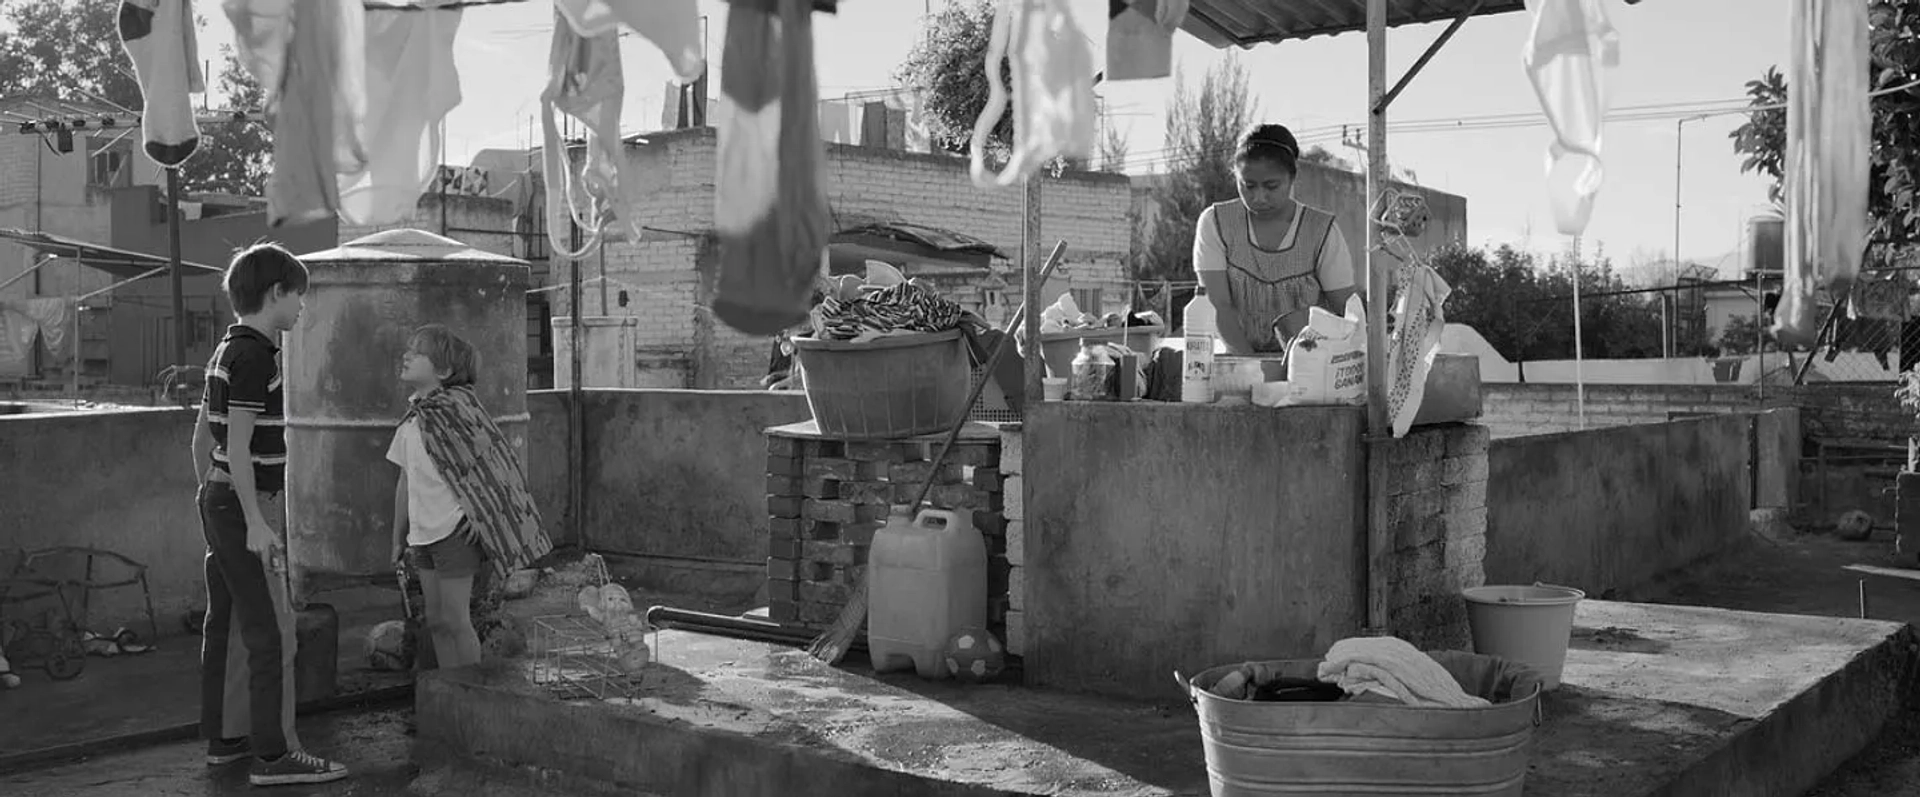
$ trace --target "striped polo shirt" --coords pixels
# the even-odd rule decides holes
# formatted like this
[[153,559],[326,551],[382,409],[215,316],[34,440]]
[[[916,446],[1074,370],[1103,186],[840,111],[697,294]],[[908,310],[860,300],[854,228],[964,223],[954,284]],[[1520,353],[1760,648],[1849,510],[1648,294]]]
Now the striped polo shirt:
[[230,327],[214,353],[208,367],[203,398],[214,440],[212,463],[215,468],[230,473],[228,420],[232,411],[248,411],[255,414],[249,449],[253,462],[256,489],[263,492],[280,492],[284,486],[287,447],[284,432],[284,395],[278,359],[279,347],[267,335],[251,327],[236,324]]

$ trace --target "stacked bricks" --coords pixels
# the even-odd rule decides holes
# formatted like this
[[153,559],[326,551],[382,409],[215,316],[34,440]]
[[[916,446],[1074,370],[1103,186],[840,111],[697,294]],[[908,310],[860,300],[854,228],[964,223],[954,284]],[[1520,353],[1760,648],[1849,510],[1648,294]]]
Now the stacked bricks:
[[1378,443],[1371,455],[1387,457],[1387,517],[1390,540],[1388,631],[1424,649],[1471,649],[1463,589],[1485,584],[1489,429],[1479,425],[1447,425],[1413,430],[1407,437]]
[[[768,583],[770,618],[781,623],[819,631],[834,624],[861,578],[874,537],[886,521],[892,505],[911,503],[930,473],[940,440],[926,437],[883,441],[851,441],[820,436],[810,422],[768,429],[767,506],[769,516]],[[1000,441],[997,432],[970,426],[936,474],[927,500],[934,508],[971,510],[974,528],[983,535],[989,554],[989,629],[1004,637],[1010,573],[1007,558],[1006,525],[1001,513]]]
[[1024,547],[1026,538],[1024,511],[1024,482],[1022,462],[1023,452],[1020,425],[1012,424],[1002,428],[999,470],[1003,479],[1003,515],[1005,519],[1006,562],[1010,566],[1007,594],[1010,610],[1006,613],[1004,639],[1009,654],[1022,657],[1026,648]]

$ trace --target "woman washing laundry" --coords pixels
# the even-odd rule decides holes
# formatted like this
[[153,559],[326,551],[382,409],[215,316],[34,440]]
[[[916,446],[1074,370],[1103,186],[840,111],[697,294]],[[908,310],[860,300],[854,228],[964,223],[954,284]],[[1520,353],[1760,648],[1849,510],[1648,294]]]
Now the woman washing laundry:
[[1350,250],[1331,213],[1302,204],[1292,196],[1300,150],[1294,135],[1284,125],[1268,124],[1255,127],[1240,139],[1232,161],[1238,198],[1208,206],[1198,217],[1193,257],[1196,276],[1217,309],[1218,334],[1231,355],[1283,354],[1290,340],[1305,328],[1310,307],[1318,306],[1340,315],[1357,285]]

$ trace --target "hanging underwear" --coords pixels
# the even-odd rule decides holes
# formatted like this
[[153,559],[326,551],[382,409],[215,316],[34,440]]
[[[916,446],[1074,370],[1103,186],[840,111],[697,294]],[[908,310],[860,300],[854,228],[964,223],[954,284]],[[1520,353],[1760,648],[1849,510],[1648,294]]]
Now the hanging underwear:
[[618,29],[623,23],[659,48],[666,57],[675,76],[682,84],[691,83],[705,70],[700,13],[697,0],[555,0],[554,5],[576,34],[589,39]]
[[387,226],[402,222],[415,212],[421,195],[436,176],[442,157],[441,142],[434,129],[463,100],[453,49],[463,12],[459,10],[404,11],[391,9],[366,11],[366,61],[367,111],[365,126],[368,160],[364,169],[354,172],[342,171],[338,178],[342,221],[356,226]]
[[[971,175],[978,188],[1011,187],[1059,157],[1084,158],[1093,154],[1096,135],[1096,107],[1092,81],[1095,70],[1090,47],[1072,17],[1066,0],[999,0],[984,68],[990,90],[989,102],[976,123],[971,148]],[[1011,64],[1014,138],[1011,157],[999,175],[990,174],[985,164],[992,132],[1008,109],[1009,97],[998,67],[1004,57]]]
[[1523,50],[1523,64],[1555,136],[1549,150],[1548,195],[1557,230],[1564,235],[1581,235],[1589,223],[1594,200],[1602,184],[1601,134],[1608,103],[1606,88],[1607,71],[1619,65],[1618,36],[1600,0],[1535,0],[1527,4],[1535,11],[1530,37]]
[[712,310],[717,318],[740,332],[768,337],[807,321],[815,278],[823,273],[831,216],[824,187],[825,152],[819,134],[810,0],[777,0],[777,15],[755,4],[737,3],[729,11],[721,75],[722,91],[733,107],[718,135],[715,222],[720,248],[720,275]]
[[1868,201],[1872,122],[1868,80],[1870,72],[1868,5],[1860,0],[1790,0],[1788,82],[1796,89],[1788,93],[1783,185],[1786,210],[1784,285],[1772,332],[1784,346],[1809,344],[1817,334],[1815,290],[1825,286],[1833,296],[1846,297],[1858,272],[1868,238]]
[[[556,9],[550,64],[550,82],[541,95],[548,237],[556,257],[579,260],[592,252],[605,240],[623,238],[637,241],[640,230],[629,219],[623,190],[634,182],[623,177],[627,164],[619,128],[625,90],[616,31],[590,37],[581,37]],[[577,178],[574,174],[567,142],[559,135],[556,114],[564,113],[586,127],[584,161]],[[569,222],[580,227],[585,235],[577,249],[569,241]]]

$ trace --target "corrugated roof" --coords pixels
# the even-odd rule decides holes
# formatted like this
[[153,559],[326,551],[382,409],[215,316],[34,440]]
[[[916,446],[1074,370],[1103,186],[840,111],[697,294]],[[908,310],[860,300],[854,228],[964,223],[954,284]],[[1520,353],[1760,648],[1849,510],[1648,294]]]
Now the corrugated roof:
[[[1191,0],[1183,29],[1214,47],[1249,47],[1258,44],[1365,30],[1367,0]],[[1524,0],[1386,0],[1388,27],[1452,20],[1467,12],[1480,16],[1524,10]],[[1129,0],[1136,7],[1152,7],[1152,0]],[[1626,0],[1631,5],[1640,0]]]
[[[170,261],[167,257],[136,252],[93,244],[49,233],[0,228],[0,241],[20,244],[47,255],[76,260],[82,264],[111,274],[120,279],[134,278],[154,269],[167,267]],[[224,268],[183,261],[182,265],[186,270],[215,274],[224,274]]]

